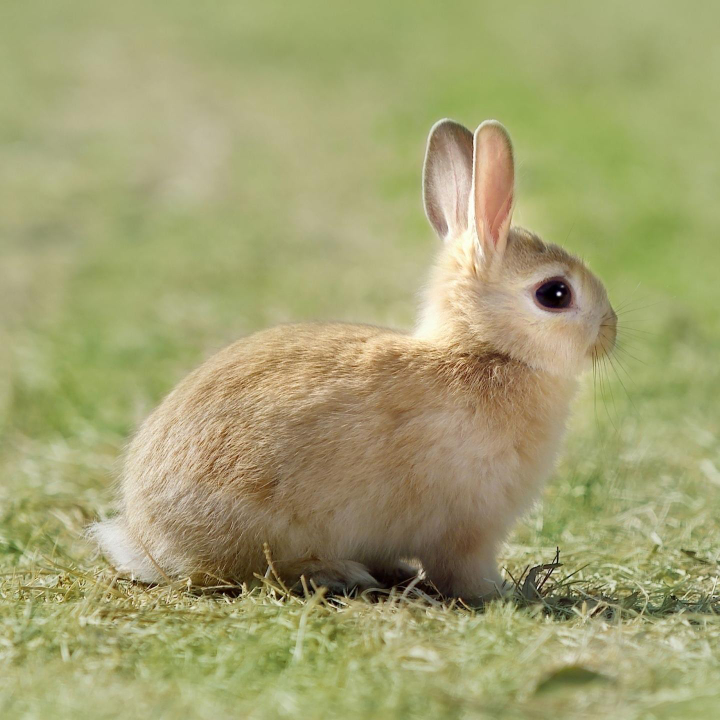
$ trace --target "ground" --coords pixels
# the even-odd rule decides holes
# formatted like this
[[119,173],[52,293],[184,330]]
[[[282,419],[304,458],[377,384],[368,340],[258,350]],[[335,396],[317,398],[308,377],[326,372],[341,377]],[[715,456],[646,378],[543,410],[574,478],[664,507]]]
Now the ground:
[[[671,718],[714,717],[720,712],[720,592],[717,588],[720,554],[720,327],[718,161],[718,12],[710,2],[687,9],[676,3],[477,3],[214,3],[65,0],[62,4],[7,2],[0,23],[0,582],[0,717],[195,717]],[[518,222],[584,256],[605,281],[621,313],[621,349],[594,386],[590,375],[575,405],[565,454],[539,505],[518,524],[501,556],[512,577],[561,556],[537,598],[531,591],[480,612],[408,592],[377,599],[287,598],[268,587],[249,594],[194,594],[181,587],[144,588],[122,581],[81,539],[85,524],[113,512],[113,485],[124,444],[138,422],[189,369],[230,340],[280,321],[328,318],[410,327],[436,241],[422,215],[419,180],[425,135],[433,122],[447,115],[473,126],[489,116],[501,119],[513,134],[518,162]]]

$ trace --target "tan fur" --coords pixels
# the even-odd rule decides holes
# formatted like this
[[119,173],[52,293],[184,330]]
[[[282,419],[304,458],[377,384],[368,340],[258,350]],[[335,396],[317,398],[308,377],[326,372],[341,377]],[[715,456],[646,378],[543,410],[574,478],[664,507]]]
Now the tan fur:
[[[163,575],[213,582],[215,578],[249,581],[268,566],[262,544],[269,543],[277,570],[293,584],[302,573],[323,584],[367,587],[376,576],[397,573],[402,558],[419,558],[430,580],[446,593],[472,598],[485,595],[502,585],[495,563],[496,550],[514,519],[530,505],[552,468],[578,373],[593,351],[605,351],[615,340],[599,328],[615,322],[601,283],[574,257],[522,230],[505,231],[502,255],[492,269],[473,226],[446,239],[432,276],[421,319],[414,335],[368,325],[324,324],[287,325],[257,333],[226,348],[182,381],[140,428],[127,454],[123,477],[121,515],[94,528],[93,533],[118,569],[145,581],[159,581]],[[561,271],[573,280],[583,307],[576,313],[552,314],[535,307],[527,288],[536,280]]]

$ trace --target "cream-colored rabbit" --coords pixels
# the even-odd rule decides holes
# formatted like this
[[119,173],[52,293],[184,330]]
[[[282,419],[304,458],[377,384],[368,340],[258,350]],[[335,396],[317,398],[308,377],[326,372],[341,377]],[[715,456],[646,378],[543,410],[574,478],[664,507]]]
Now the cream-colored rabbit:
[[93,526],[92,533],[118,570],[145,582],[190,576],[194,582],[249,581],[268,567],[262,545],[269,543],[278,573],[292,586],[301,576],[335,590],[379,585],[413,572],[401,559],[419,559],[428,577],[442,592],[471,600],[494,593],[503,583],[496,567],[496,550],[516,517],[529,506],[552,469],[578,375],[594,354],[606,353],[614,346],[616,317],[601,283],[576,257],[510,224],[515,191],[512,147],[504,127],[493,121],[484,122],[474,133],[447,119],[431,129],[424,166],[424,199],[427,216],[443,242],[416,331],[408,333],[367,325],[331,324],[288,325],[257,333],[226,348],[187,377],[143,424],[129,449],[123,474],[121,515]]

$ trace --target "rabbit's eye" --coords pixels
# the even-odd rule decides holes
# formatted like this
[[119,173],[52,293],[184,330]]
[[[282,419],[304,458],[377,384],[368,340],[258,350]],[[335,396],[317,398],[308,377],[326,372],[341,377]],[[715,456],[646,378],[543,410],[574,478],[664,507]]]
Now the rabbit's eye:
[[570,287],[567,283],[560,279],[553,279],[545,282],[538,287],[535,292],[535,298],[539,306],[545,309],[554,310],[559,310],[568,308],[572,302],[572,292]]

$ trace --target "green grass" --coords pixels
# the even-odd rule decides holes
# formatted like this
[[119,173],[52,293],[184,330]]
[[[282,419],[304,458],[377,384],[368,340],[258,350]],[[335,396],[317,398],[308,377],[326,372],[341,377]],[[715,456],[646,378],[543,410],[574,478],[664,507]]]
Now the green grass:
[[[42,3],[8,1],[0,15],[0,717],[224,717],[656,718],[715,717],[720,707],[720,389],[719,184],[718,12],[711,2],[686,10],[676,3],[524,3],[504,11],[477,3],[298,3],[84,2]],[[419,187],[424,138],[433,121],[446,115],[472,125],[496,116],[511,129],[520,163],[517,221],[583,255],[606,281],[615,303],[630,301],[622,360],[633,379],[608,378],[594,400],[591,378],[577,402],[564,457],[539,506],[517,526],[501,557],[512,576],[552,559],[558,546],[562,563],[543,588],[544,599],[494,604],[483,613],[399,594],[378,602],[286,599],[265,588],[247,596],[195,595],[181,588],[143,588],[123,582],[81,539],[85,524],[112,511],[113,485],[123,446],[136,424],[185,373],[220,346],[250,331],[282,321],[327,318],[408,326],[436,242],[422,215]]]

